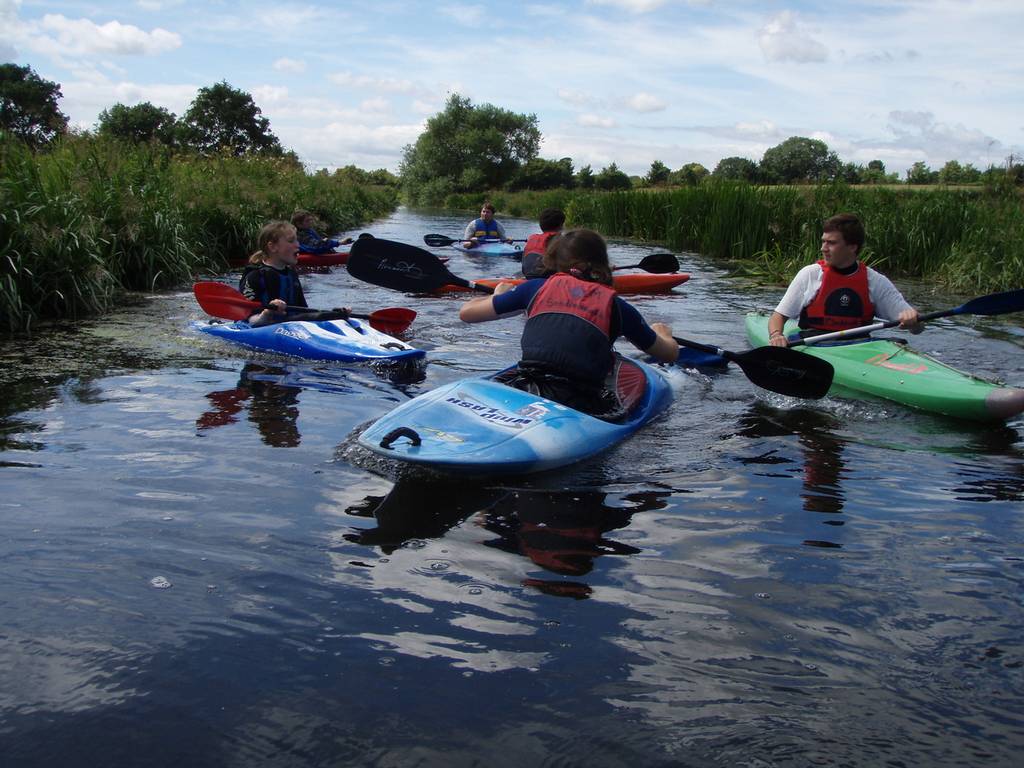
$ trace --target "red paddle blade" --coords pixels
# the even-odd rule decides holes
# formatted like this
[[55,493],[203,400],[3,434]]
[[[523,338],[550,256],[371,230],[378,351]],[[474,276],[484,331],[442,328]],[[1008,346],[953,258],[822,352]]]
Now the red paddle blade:
[[368,318],[371,326],[384,333],[393,334],[404,332],[411,324],[417,315],[415,311],[407,308],[395,307],[378,310],[371,313]]
[[250,316],[261,308],[261,304],[247,299],[238,291],[222,283],[208,281],[195,283],[193,289],[197,300],[203,311],[212,316],[232,320],[248,320]]

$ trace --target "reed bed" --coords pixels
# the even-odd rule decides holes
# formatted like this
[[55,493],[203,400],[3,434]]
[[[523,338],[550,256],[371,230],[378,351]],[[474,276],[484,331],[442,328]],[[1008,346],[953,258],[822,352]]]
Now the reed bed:
[[[678,250],[689,250],[726,262],[732,273],[764,283],[785,284],[801,266],[819,258],[821,222],[837,212],[852,212],[862,217],[868,234],[863,258],[892,276],[929,279],[950,290],[965,293],[1013,289],[1024,285],[1024,203],[1018,190],[1010,188],[907,188],[853,187],[841,184],[817,186],[762,186],[710,180],[700,185],[670,190],[637,190],[621,192],[561,191],[559,207],[566,209],[568,225],[591,227],[609,237],[622,237],[663,244]],[[507,195],[499,209],[527,216],[536,215],[540,199]]]
[[91,136],[70,136],[45,153],[34,153],[17,141],[0,139],[0,330],[29,330],[42,319],[86,316],[109,310],[125,290],[150,290],[181,285],[201,272],[220,271],[254,250],[258,229],[269,219],[289,217],[295,208],[311,209],[332,232],[348,230],[391,211],[397,204],[397,191],[388,187],[357,186],[324,174],[310,175],[289,159],[220,156],[206,157],[176,155],[158,146],[130,145]]

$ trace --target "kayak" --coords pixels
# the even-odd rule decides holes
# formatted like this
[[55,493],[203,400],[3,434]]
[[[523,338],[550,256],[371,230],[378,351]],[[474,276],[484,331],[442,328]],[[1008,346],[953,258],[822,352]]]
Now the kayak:
[[425,352],[378,331],[365,322],[351,318],[347,320],[306,321],[287,321],[254,328],[244,321],[228,322],[193,322],[192,326],[203,333],[260,350],[279,353],[312,360],[333,360],[346,362],[407,360],[423,357]]
[[[999,421],[1009,419],[1024,411],[1024,389],[1009,387],[955,369],[924,353],[916,352],[904,343],[892,340],[867,338],[798,346],[792,348],[826,360],[834,366],[835,374],[832,392],[836,394],[869,394],[923,410],[974,421]],[[752,313],[746,316],[746,330],[749,341],[756,347],[768,344],[767,315]],[[788,321],[785,330],[788,335],[799,330],[795,321]]]
[[300,252],[297,257],[297,265],[305,267],[320,267],[342,265],[346,263],[349,256],[349,251],[343,252],[309,253]]
[[[687,273],[653,274],[643,273],[629,273],[631,274],[613,275],[613,286],[619,294],[634,294],[666,292],[687,281],[691,276]],[[492,288],[501,282],[510,282],[516,284],[524,282],[526,278],[499,278],[497,279],[480,279],[473,282]],[[455,285],[444,285],[437,292],[466,292],[474,289]]]
[[522,247],[516,244],[512,244],[495,241],[482,242],[471,248],[465,248],[461,242],[453,243],[451,247],[463,253],[476,255],[499,256],[521,258],[522,252]]
[[621,402],[627,410],[622,421],[606,421],[496,381],[496,374],[459,380],[405,402],[370,425],[357,440],[364,448],[391,459],[447,473],[487,475],[535,473],[575,463],[615,446],[664,411],[672,403],[673,393],[667,381],[653,366],[619,357],[615,375]]

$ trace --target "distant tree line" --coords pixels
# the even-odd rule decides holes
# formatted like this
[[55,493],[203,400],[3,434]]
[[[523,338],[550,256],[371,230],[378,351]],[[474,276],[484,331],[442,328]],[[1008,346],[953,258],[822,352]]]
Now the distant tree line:
[[[453,93],[442,111],[430,118],[416,142],[405,147],[398,177],[385,170],[363,171],[350,164],[333,172],[355,182],[399,186],[410,204],[441,205],[449,194],[500,190],[510,191],[563,189],[626,190],[638,187],[692,186],[709,177],[763,184],[812,184],[842,181],[852,184],[900,184],[899,174],[887,172],[881,159],[862,165],[844,162],[820,140],[796,136],[768,149],[759,162],[743,157],[725,157],[711,171],[696,161],[674,170],[654,159],[646,176],[629,176],[613,162],[597,172],[588,164],[576,170],[570,157],[551,160],[538,157],[541,135],[535,114],[519,114],[488,104],[475,105],[467,98]],[[222,82],[201,89],[181,118],[148,102],[132,105],[116,104],[99,114],[95,134],[136,143],[159,143],[177,151],[282,157],[300,165],[294,152],[284,149],[250,95]],[[35,148],[43,147],[68,130],[68,119],[59,111],[60,85],[41,78],[30,68],[8,63],[0,66],[0,130],[18,137]],[[1003,167],[981,170],[953,159],[934,172],[923,162],[916,162],[906,171],[906,184],[1024,183],[1024,162],[1011,155]]]
[[[203,154],[226,153],[236,156],[251,155],[282,158],[300,166],[297,154],[281,146],[279,139],[271,132],[269,122],[250,95],[223,82],[201,88],[185,113],[179,117],[167,110],[147,102],[134,105],[116,104],[100,112],[94,132],[97,136],[114,138],[132,143],[156,143],[177,151]],[[44,148],[68,130],[68,118],[59,110],[58,101],[62,96],[59,84],[43,79],[29,67],[7,63],[0,65],[0,130],[17,137],[36,149]],[[397,177],[385,170],[365,171],[350,165],[337,170],[335,174],[357,183],[397,185]]]

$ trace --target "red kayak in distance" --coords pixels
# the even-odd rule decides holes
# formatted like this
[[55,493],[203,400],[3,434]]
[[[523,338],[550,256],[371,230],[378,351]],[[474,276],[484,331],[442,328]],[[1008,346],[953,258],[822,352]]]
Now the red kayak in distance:
[[[300,252],[297,258],[297,267],[316,268],[344,265],[348,262],[349,254],[348,250],[343,252],[330,252],[317,254]],[[234,267],[243,267],[247,262],[247,260],[233,260],[229,263]],[[447,262],[449,258],[441,258],[440,261]]]
[[[667,292],[687,281],[691,276],[687,273],[656,274],[639,273],[613,275],[613,286],[617,293],[624,295]],[[479,279],[475,283],[493,288],[500,282],[511,282],[517,284],[524,282],[525,278]],[[437,292],[467,292],[473,290],[465,287],[453,285],[445,285]]]

